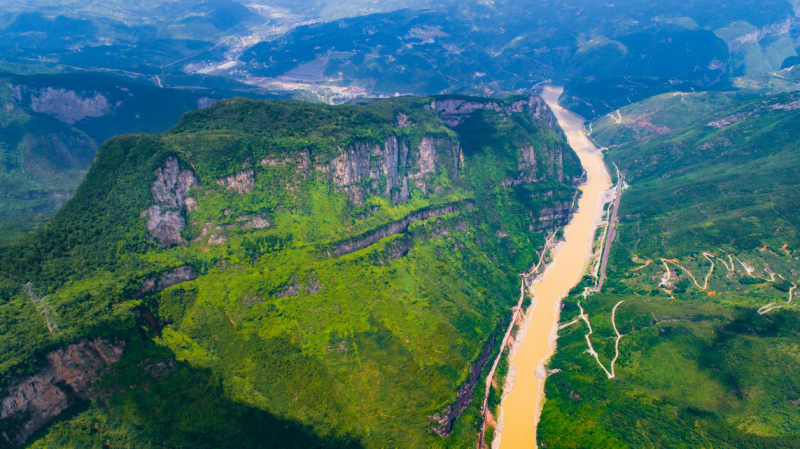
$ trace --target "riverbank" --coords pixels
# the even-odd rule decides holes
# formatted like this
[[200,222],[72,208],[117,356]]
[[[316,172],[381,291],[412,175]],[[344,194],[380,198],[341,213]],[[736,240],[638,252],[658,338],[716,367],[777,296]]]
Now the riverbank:
[[586,137],[583,127],[584,119],[557,105],[563,88],[546,87],[541,95],[553,111],[570,144],[577,154],[586,172],[586,183],[580,187],[581,193],[577,209],[571,221],[564,229],[564,241],[553,250],[553,260],[542,275],[529,286],[529,293],[533,298],[531,306],[525,311],[524,324],[518,332],[510,356],[511,367],[500,408],[497,431],[492,447],[503,449],[536,448],[536,428],[544,399],[544,383],[547,375],[546,364],[555,349],[561,299],[579,282],[587,267],[591,255],[595,231],[603,213],[605,192],[611,187],[611,178],[604,164],[602,152]]

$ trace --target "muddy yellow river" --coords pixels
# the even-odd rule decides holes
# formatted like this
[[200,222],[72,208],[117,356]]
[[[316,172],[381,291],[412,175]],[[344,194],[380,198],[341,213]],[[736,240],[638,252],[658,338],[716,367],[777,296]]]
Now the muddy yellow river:
[[524,324],[518,334],[511,354],[508,387],[501,404],[499,427],[493,446],[503,449],[537,448],[536,429],[544,400],[545,364],[554,351],[561,299],[575,286],[586,271],[591,254],[594,234],[602,215],[604,192],[611,187],[611,179],[604,165],[601,151],[594,146],[585,135],[583,129],[584,119],[558,106],[557,101],[562,92],[560,88],[547,87],[541,95],[555,114],[560,125],[566,133],[570,144],[577,154],[587,174],[587,182],[581,188],[582,193],[577,210],[571,222],[564,228],[564,241],[553,250],[553,260],[539,280],[531,286],[534,297],[533,303],[526,312]]

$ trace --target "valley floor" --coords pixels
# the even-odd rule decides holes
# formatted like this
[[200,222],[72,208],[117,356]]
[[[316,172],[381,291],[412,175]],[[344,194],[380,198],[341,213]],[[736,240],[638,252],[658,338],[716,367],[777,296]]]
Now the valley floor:
[[529,292],[534,298],[533,303],[526,312],[524,322],[516,338],[517,343],[511,352],[511,371],[500,410],[499,429],[495,438],[501,448],[536,448],[536,424],[544,398],[544,386],[547,361],[554,351],[561,299],[579,282],[586,269],[593,250],[594,235],[605,204],[606,191],[611,187],[611,180],[603,161],[602,152],[589,141],[583,131],[583,119],[561,107],[557,103],[562,90],[550,87],[545,90],[542,96],[554,112],[571,145],[578,155],[586,172],[586,182],[582,187],[577,211],[571,222],[564,230],[564,240],[554,251],[553,261],[541,277],[531,287]]

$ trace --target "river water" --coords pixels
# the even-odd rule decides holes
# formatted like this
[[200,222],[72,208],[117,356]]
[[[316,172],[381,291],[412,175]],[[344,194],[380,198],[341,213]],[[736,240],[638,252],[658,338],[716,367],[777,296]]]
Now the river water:
[[553,260],[544,273],[531,287],[535,300],[526,311],[524,323],[517,336],[515,345],[511,352],[510,389],[505,392],[499,417],[499,428],[492,446],[502,449],[518,449],[537,448],[536,429],[544,400],[545,363],[554,352],[561,300],[578,282],[587,269],[595,231],[602,218],[604,192],[611,187],[611,180],[603,162],[602,152],[586,137],[583,128],[584,119],[559,106],[557,102],[563,88],[547,87],[541,95],[556,115],[560,125],[567,135],[569,143],[578,155],[587,175],[587,182],[579,188],[582,192],[577,211],[564,230],[564,241],[553,250]]

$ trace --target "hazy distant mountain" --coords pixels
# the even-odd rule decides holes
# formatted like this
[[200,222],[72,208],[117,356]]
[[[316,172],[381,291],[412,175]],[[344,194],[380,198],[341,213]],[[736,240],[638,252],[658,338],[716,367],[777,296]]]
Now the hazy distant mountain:
[[406,10],[302,26],[276,40],[257,44],[240,57],[252,74],[302,81],[357,86],[380,93],[425,93],[453,91],[492,93],[529,88],[548,78],[570,83],[592,83],[591,96],[578,86],[567,93],[585,103],[581,112],[591,115],[612,110],[626,101],[678,88],[687,90],[725,87],[730,77],[779,68],[785,59],[796,56],[793,6],[786,1],[721,3],[668,1],[657,3],[633,0],[611,3],[575,1],[510,1],[466,2],[424,11]]

